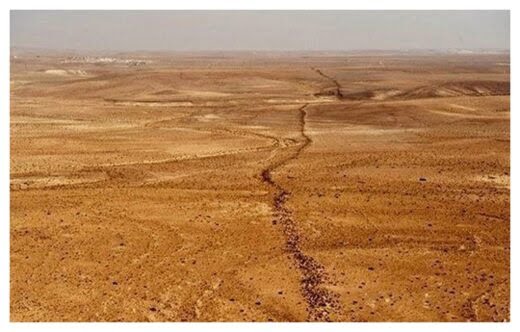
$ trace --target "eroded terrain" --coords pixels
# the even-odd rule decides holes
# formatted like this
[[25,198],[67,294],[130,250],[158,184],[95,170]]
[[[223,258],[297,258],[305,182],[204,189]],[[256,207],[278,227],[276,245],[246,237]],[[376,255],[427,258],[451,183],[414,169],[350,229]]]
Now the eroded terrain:
[[215,54],[123,54],[110,58],[23,54],[11,60],[11,321],[509,321],[510,259],[510,157],[509,55]]

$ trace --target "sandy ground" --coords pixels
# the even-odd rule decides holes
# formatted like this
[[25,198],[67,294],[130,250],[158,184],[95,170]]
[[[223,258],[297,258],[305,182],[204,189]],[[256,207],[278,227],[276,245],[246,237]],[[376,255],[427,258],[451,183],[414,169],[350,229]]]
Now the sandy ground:
[[11,321],[508,321],[510,312],[510,124],[508,55],[437,56],[285,55],[151,55],[141,64],[128,61],[94,62],[68,61],[65,55],[25,55],[11,60]]

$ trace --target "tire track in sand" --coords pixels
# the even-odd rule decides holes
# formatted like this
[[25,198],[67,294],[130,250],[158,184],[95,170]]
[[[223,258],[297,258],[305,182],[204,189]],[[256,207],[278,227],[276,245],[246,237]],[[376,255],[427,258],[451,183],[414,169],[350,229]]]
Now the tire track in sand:
[[308,104],[305,105],[299,108],[299,115],[300,133],[302,141],[293,152],[289,153],[276,162],[271,164],[262,170],[261,175],[263,182],[275,190],[273,201],[274,213],[274,217],[273,224],[277,224],[281,227],[285,240],[285,249],[292,258],[301,275],[300,281],[302,294],[307,303],[308,320],[313,321],[331,321],[330,315],[338,310],[339,304],[338,295],[325,288],[324,285],[327,282],[328,276],[323,266],[312,257],[304,253],[301,248],[301,236],[291,210],[285,204],[292,193],[281,185],[272,177],[272,173],[298,157],[312,142],[311,138],[305,133],[307,112],[305,110]]

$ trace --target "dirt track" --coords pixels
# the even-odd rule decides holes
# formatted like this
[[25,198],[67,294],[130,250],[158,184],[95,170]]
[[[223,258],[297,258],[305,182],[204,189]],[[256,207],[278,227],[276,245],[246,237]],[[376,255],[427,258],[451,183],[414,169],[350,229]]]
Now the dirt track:
[[122,64],[67,63],[65,55],[20,56],[11,63],[11,321],[509,321],[510,144],[509,129],[509,70],[507,55],[443,56],[361,56],[341,55],[264,57],[234,54],[224,56],[150,55],[148,64],[130,67]]

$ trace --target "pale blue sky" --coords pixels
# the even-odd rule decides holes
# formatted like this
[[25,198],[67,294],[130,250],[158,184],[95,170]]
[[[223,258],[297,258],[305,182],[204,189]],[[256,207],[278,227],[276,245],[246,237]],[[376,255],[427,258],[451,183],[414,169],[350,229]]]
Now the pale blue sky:
[[11,47],[30,47],[52,49],[130,51],[142,50],[157,51],[246,50],[284,51],[311,50],[368,50],[443,49],[457,48],[466,49],[509,49],[510,29],[509,11],[11,11]]

